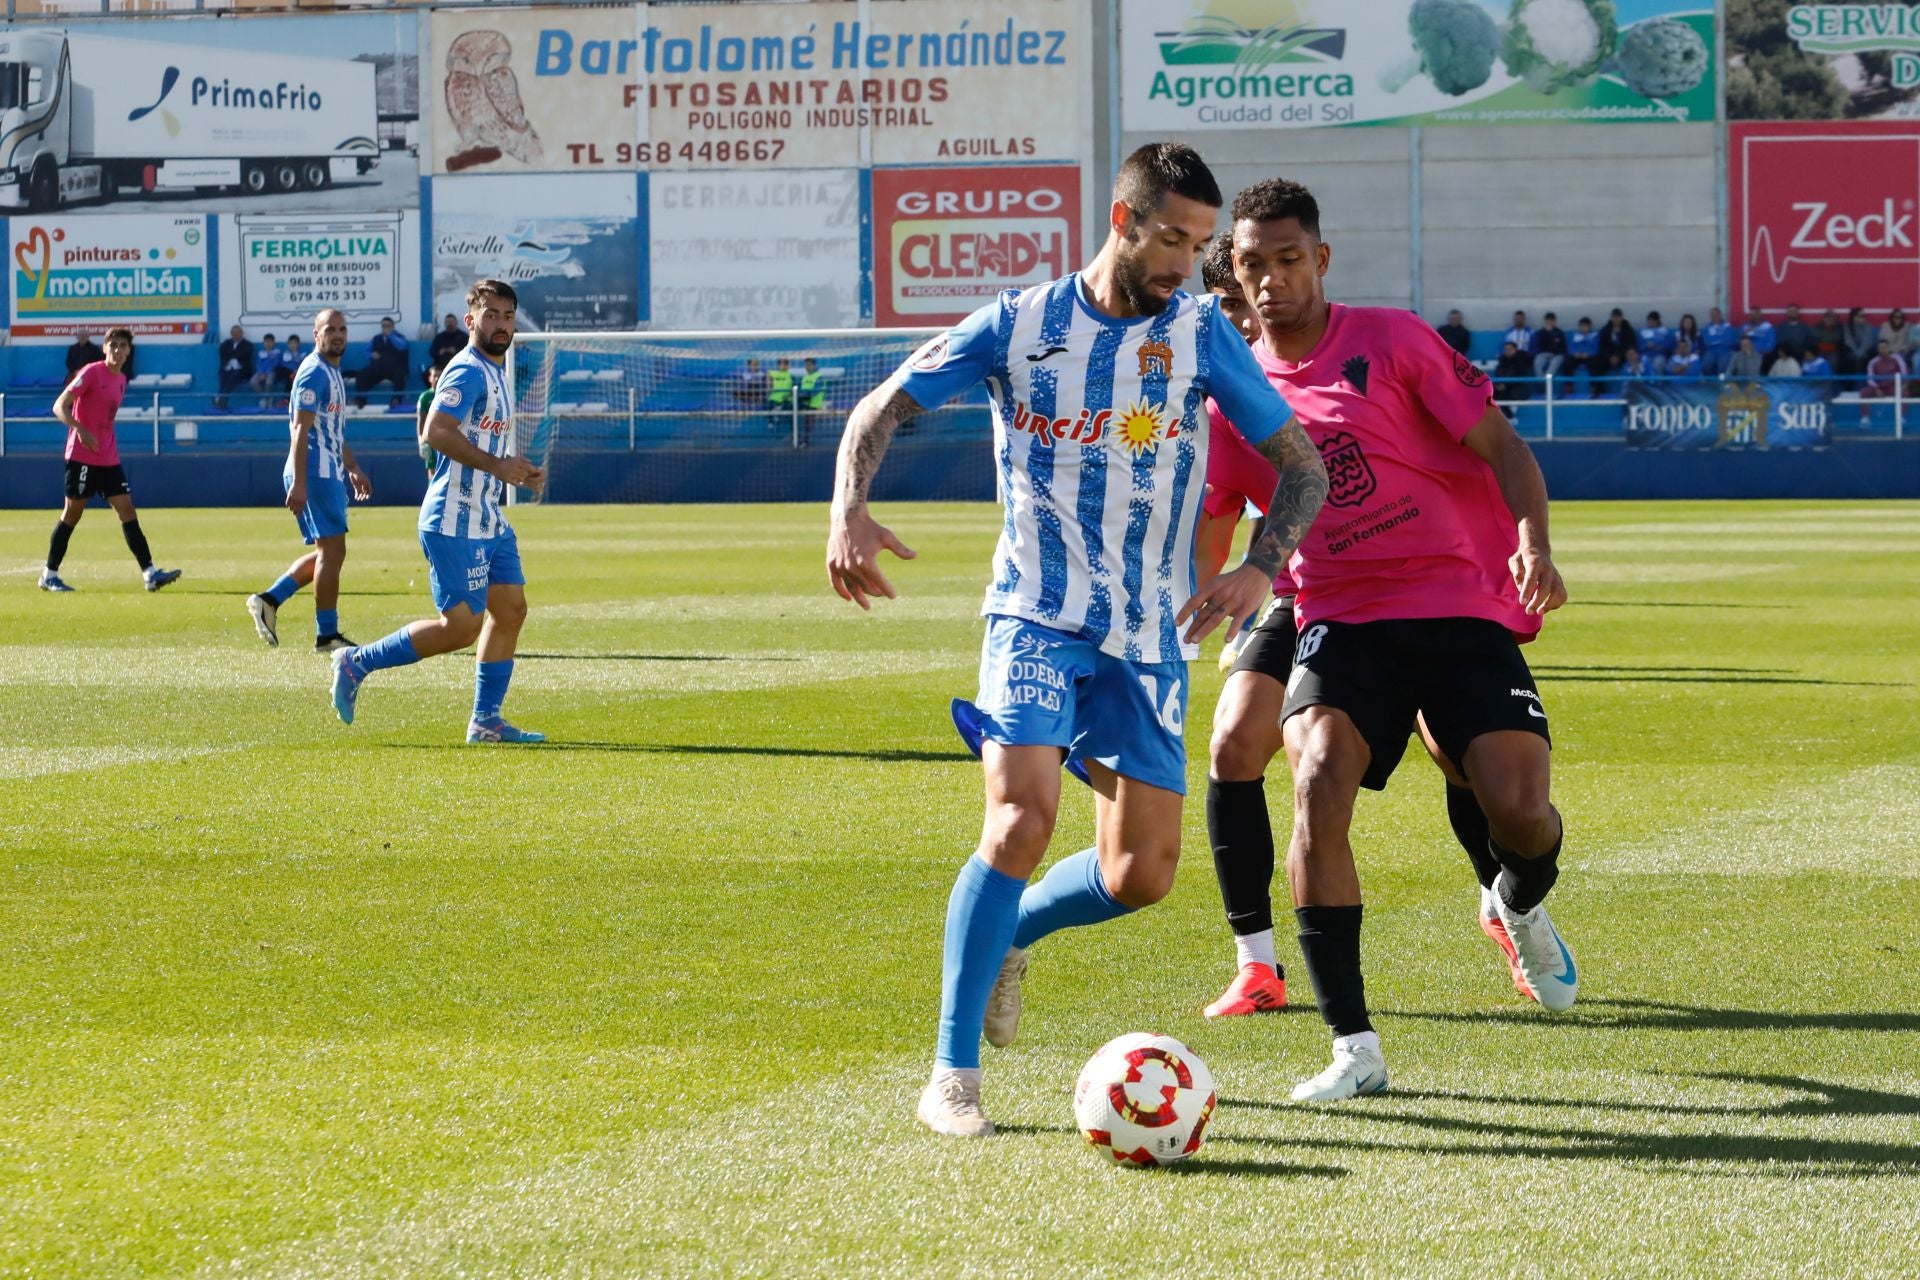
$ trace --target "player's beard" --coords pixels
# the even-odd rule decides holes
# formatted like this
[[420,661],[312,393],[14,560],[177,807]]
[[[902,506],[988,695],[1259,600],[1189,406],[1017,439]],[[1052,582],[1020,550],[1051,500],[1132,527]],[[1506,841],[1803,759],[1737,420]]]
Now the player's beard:
[[1136,315],[1145,317],[1156,316],[1166,309],[1172,297],[1160,298],[1148,288],[1146,269],[1140,258],[1122,249],[1114,257],[1114,281],[1122,296]]
[[485,353],[496,358],[504,357],[513,342],[513,334],[496,330],[493,334],[483,337],[480,344]]

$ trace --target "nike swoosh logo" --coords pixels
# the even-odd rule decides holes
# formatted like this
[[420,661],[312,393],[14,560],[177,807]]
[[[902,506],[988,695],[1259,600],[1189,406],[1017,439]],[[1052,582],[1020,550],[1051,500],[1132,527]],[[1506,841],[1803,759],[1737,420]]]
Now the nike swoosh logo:
[[1026,357],[1028,361],[1036,363],[1044,361],[1054,355],[1067,352],[1069,348],[1062,346],[1052,346],[1037,354],[1030,354]]
[[1556,934],[1556,942],[1559,947],[1565,967],[1564,974],[1560,976],[1555,980],[1569,986],[1577,985],[1577,977],[1574,961],[1564,943]]
[[1545,713],[1536,706],[1528,702],[1527,707],[1528,714],[1536,718],[1547,719]]
[[1385,1078],[1377,1074],[1370,1074],[1356,1085],[1356,1095],[1364,1095],[1379,1091],[1385,1084]]

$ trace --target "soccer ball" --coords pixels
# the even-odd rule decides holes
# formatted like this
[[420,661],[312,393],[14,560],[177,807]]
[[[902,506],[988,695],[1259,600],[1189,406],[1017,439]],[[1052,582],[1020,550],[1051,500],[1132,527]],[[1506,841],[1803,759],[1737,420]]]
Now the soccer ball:
[[1176,1163],[1198,1152],[1217,1102],[1211,1071],[1190,1049],[1169,1036],[1133,1032],[1110,1041],[1096,1052],[1081,1071],[1075,1086],[1074,1111],[1078,1128],[1094,1150],[1117,1164],[1147,1167]]

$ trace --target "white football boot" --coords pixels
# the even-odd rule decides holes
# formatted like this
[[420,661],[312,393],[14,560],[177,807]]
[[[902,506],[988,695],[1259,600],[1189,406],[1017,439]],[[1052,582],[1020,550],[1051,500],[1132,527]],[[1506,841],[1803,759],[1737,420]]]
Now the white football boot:
[[1295,1086],[1291,1095],[1294,1102],[1337,1102],[1384,1092],[1388,1087],[1388,1075],[1376,1033],[1365,1032],[1354,1035],[1334,1037],[1332,1063],[1319,1074]]
[[1028,952],[1010,946],[999,975],[990,993],[982,1027],[987,1042],[997,1048],[1008,1047],[1016,1039],[1022,1011],[1021,984],[1028,967]]
[[936,1068],[918,1103],[917,1114],[920,1121],[933,1131],[944,1136],[968,1138],[991,1137],[995,1131],[981,1104],[981,1073],[978,1069]]
[[1523,914],[1513,912],[1495,892],[1496,909],[1514,946],[1518,967],[1533,995],[1542,1007],[1557,1012],[1572,1007],[1577,995],[1577,973],[1574,959],[1542,904]]

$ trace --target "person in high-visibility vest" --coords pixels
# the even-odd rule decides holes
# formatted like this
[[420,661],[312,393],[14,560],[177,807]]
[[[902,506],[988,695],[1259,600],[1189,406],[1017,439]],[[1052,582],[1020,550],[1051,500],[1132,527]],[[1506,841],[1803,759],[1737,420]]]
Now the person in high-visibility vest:
[[826,377],[818,368],[816,359],[809,357],[804,362],[804,371],[799,381],[799,406],[802,411],[799,443],[803,446],[810,444],[811,431],[817,415],[823,413],[827,409]]
[[775,429],[786,429],[790,424],[790,416],[793,405],[794,379],[788,358],[778,359],[775,369],[767,374],[768,396],[768,425]]

